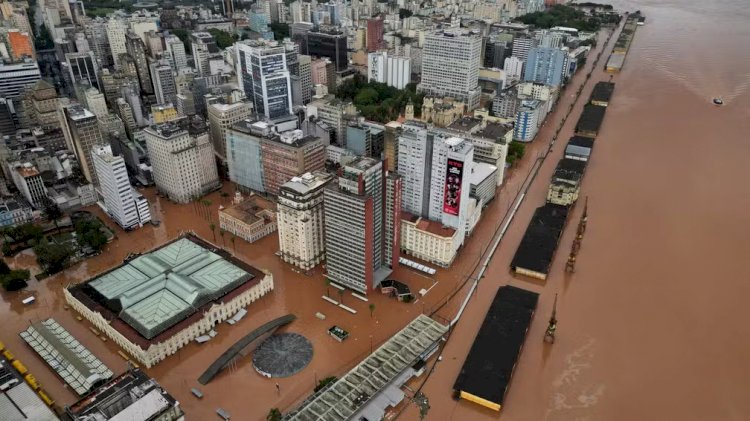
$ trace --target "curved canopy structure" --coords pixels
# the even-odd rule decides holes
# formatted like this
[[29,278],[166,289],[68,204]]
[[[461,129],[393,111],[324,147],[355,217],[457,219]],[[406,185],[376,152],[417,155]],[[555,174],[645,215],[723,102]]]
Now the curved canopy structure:
[[239,340],[228,349],[215,361],[209,367],[198,379],[199,383],[204,385],[208,383],[240,353],[244,349],[263,334],[273,331],[278,328],[291,322],[297,318],[291,313],[268,322],[254,330],[244,337]]

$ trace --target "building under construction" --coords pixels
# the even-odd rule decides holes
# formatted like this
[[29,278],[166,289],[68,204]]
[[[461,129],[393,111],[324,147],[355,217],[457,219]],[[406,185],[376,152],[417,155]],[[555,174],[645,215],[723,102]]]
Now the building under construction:
[[511,263],[511,268],[515,273],[539,279],[546,280],[557,247],[567,219],[568,207],[554,204],[548,203],[541,207],[537,208]]
[[457,396],[496,411],[500,410],[504,403],[504,399],[536,308],[539,294],[511,286],[504,286],[499,288],[470,350],[453,388]]

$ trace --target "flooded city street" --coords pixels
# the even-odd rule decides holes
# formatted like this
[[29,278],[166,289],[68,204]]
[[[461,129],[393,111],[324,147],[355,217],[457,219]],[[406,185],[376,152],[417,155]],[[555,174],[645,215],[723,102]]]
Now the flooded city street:
[[[745,398],[750,368],[745,357],[750,351],[750,330],[742,317],[749,290],[750,269],[744,259],[749,255],[750,191],[747,186],[750,119],[750,51],[745,44],[750,38],[750,15],[742,0],[710,2],[623,2],[615,5],[624,10],[641,10],[646,16],[646,25],[638,29],[623,71],[613,78],[617,85],[585,176],[581,196],[589,196],[589,220],[575,274],[564,274],[564,267],[582,208],[579,204],[571,216],[546,283],[510,276],[508,266],[534,209],[543,203],[549,178],[564,148],[555,145],[491,263],[488,273],[463,316],[423,391],[430,397],[434,419],[571,420],[741,420],[750,417],[750,402]],[[451,389],[497,287],[508,283],[541,293],[539,304],[500,415],[473,404],[450,399]],[[555,294],[559,293],[557,341],[553,346],[542,342]],[[563,139],[571,135],[577,116],[566,124]],[[722,96],[726,105],[719,108],[710,102],[713,97]],[[417,419],[417,410],[410,408],[402,419]],[[599,67],[591,79],[609,79]],[[535,141],[548,141],[549,127]]]

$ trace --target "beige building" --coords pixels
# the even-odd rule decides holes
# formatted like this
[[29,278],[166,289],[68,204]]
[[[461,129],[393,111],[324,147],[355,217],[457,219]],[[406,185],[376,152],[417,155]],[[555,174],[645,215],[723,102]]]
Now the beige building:
[[294,178],[281,186],[278,198],[278,230],[280,251],[282,259],[286,262],[305,270],[310,270],[325,259],[324,223],[324,211],[323,192],[326,185],[332,180],[333,176],[321,171],[317,171]]
[[466,111],[466,107],[465,103],[449,98],[440,98],[424,97],[421,112],[421,119],[437,127],[446,127],[463,116]]
[[65,302],[137,361],[150,368],[200,336],[209,333],[215,325],[232,317],[238,312],[275,288],[271,272],[258,270],[233,257],[224,250],[212,251],[213,246],[190,234],[163,246],[128,260],[121,266],[105,272],[85,282],[64,289]]
[[220,229],[239,237],[250,243],[254,242],[276,231],[277,227],[276,209],[276,205],[272,202],[253,194],[243,199],[238,191],[233,206],[219,210],[219,215]]
[[178,118],[178,113],[176,107],[171,103],[166,103],[164,104],[152,105],[151,110],[153,120],[155,124],[159,124],[174,120]]
[[455,259],[462,240],[455,229],[443,227],[441,223],[421,218],[402,211],[401,222],[401,251],[418,259],[443,267],[449,267]]
[[210,127],[210,138],[216,154],[224,161],[226,161],[226,146],[227,130],[231,128],[234,124],[250,117],[252,110],[251,103],[241,102],[230,104],[217,103],[209,105],[207,108],[208,119]]

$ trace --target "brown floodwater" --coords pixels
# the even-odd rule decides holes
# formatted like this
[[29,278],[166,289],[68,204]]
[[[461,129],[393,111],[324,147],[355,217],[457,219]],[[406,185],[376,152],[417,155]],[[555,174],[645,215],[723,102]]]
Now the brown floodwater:
[[[490,265],[488,273],[445,348],[443,358],[423,388],[432,405],[428,419],[443,420],[750,420],[750,401],[747,394],[750,375],[750,328],[743,318],[750,293],[750,211],[749,165],[750,143],[750,13],[744,0],[690,1],[624,1],[617,4],[621,9],[644,11],[647,25],[639,28],[622,72],[614,77],[617,86],[583,183],[582,196],[589,196],[589,220],[575,274],[564,275],[564,265],[583,206],[575,207],[546,283],[511,276],[507,268],[534,209],[543,203],[548,181],[563,148],[555,146]],[[540,302],[500,414],[450,397],[450,391],[496,289],[506,283],[540,292]],[[556,292],[559,296],[557,340],[554,346],[541,342]],[[570,135],[577,117],[569,120],[562,132]],[[599,66],[591,79],[609,79]],[[413,406],[401,419],[419,419]],[[726,106],[712,106],[711,98],[721,96]],[[548,128],[537,138],[546,142],[552,129]]]

